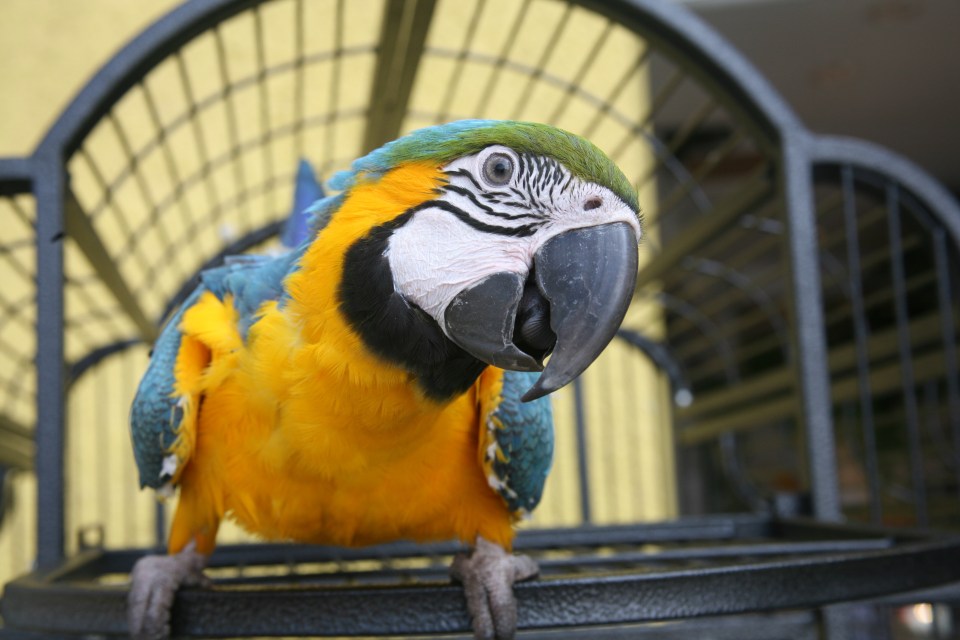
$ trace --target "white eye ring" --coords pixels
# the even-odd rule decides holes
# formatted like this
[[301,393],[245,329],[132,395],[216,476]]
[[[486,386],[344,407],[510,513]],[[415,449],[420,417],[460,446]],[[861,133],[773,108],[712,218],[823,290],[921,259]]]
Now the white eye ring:
[[510,183],[516,168],[516,162],[512,156],[503,152],[496,151],[492,153],[483,161],[480,174],[482,178],[489,186],[500,187]]

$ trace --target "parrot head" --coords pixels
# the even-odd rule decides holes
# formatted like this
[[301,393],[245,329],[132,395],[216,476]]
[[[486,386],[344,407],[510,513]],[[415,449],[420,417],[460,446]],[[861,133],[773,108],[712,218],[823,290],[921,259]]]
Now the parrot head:
[[439,177],[426,199],[368,233],[348,250],[340,293],[340,308],[373,350],[411,368],[432,395],[444,396],[464,385],[442,383],[444,376],[472,381],[487,364],[518,371],[543,371],[523,400],[537,399],[567,384],[587,368],[614,336],[631,301],[636,279],[641,222],[635,189],[611,160],[587,140],[547,125],[523,122],[468,120],[422,129],[390,143],[355,162],[351,170],[335,176],[330,185],[348,197],[352,187],[375,180],[406,163],[431,163]]

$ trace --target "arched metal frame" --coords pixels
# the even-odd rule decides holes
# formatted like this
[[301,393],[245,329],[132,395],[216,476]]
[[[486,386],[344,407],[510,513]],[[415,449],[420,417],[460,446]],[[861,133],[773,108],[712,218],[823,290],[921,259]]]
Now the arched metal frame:
[[[902,190],[921,202],[949,232],[950,243],[960,248],[960,208],[950,195],[911,162],[865,142],[811,134],[752,65],[703,23],[672,3],[644,0],[609,2],[585,0],[577,3],[642,34],[647,39],[693,63],[689,70],[729,101],[723,106],[743,114],[761,143],[769,144],[778,174],[775,181],[789,212],[784,222],[785,249],[789,255],[790,351],[800,356],[791,359],[798,401],[796,421],[803,426],[809,482],[815,516],[822,521],[836,521],[841,516],[823,303],[815,204],[813,198],[814,169],[820,164],[853,167],[895,177]],[[0,194],[33,193],[36,202],[37,388],[35,443],[38,486],[38,568],[51,570],[64,560],[64,402],[71,376],[64,376],[63,236],[91,233],[73,204],[65,164],[100,118],[145,74],[174,50],[226,19],[261,3],[257,0],[191,0],[155,23],[110,60],[76,97],[29,158],[0,158]],[[379,130],[366,132],[370,144],[394,137],[400,125],[399,113],[381,113]],[[73,364],[72,377],[79,377],[88,366],[131,345],[134,341],[108,345]],[[253,247],[277,231],[273,224],[239,240],[231,250]],[[129,295],[117,273],[109,283],[121,304]],[[131,314],[146,336],[156,329],[147,317]],[[167,304],[168,312],[189,285]],[[418,0],[422,7],[433,3]]]
[[[66,391],[58,362],[63,362],[62,244],[41,240],[64,237],[69,194],[64,164],[102,115],[151,68],[192,38],[233,15],[258,3],[250,0],[219,0],[202,2],[188,2],[155,23],[111,59],[84,88],[50,130],[27,165],[37,200],[38,328],[37,472],[43,483],[40,489],[39,566],[52,566],[60,561],[64,540],[62,517],[63,454],[65,419],[60,399]],[[670,3],[638,0],[620,3],[584,2],[584,6],[634,29],[642,30],[644,35],[694,61],[699,76],[736,100],[731,106],[745,110],[770,144],[780,146],[782,156],[781,185],[791,206],[789,235],[795,292],[807,302],[795,309],[796,340],[808,357],[798,360],[802,407],[801,422],[807,426],[816,516],[826,519],[839,518],[832,439],[832,422],[828,412],[824,342],[820,327],[820,285],[816,272],[802,267],[814,263],[816,252],[810,186],[809,135],[789,108],[749,63],[708,27]]]

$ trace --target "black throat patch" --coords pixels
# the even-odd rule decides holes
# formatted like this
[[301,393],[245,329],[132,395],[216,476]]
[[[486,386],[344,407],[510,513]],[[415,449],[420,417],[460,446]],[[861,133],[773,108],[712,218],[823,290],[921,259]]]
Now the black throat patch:
[[448,339],[434,319],[421,309],[409,303],[395,291],[388,260],[385,254],[391,234],[406,223],[413,214],[413,209],[391,221],[375,228],[349,248],[345,256],[343,274],[338,291],[339,308],[347,320],[371,351],[388,361],[410,371],[427,396],[438,401],[450,400],[463,393],[471,386],[487,365],[473,357]]

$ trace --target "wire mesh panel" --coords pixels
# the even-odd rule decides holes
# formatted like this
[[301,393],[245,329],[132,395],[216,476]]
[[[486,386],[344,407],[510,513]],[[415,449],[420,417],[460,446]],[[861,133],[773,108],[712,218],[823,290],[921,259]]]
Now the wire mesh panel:
[[[35,418],[36,383],[34,365],[36,328],[34,223],[35,211],[33,199],[24,194],[0,195],[0,221],[4,230],[0,237],[0,369],[0,582],[4,582],[29,569],[35,552],[35,483],[32,475],[34,446],[32,440],[32,429]],[[3,192],[3,176],[0,176],[0,193]]]
[[960,381],[957,376],[960,305],[960,255],[957,242],[939,216],[897,179],[848,164],[822,164],[817,185],[818,221],[821,238],[821,264],[827,308],[826,317],[838,450],[845,471],[841,485],[847,514],[857,519],[900,526],[936,527],[955,526],[960,507],[957,452],[960,448]]
[[147,346],[139,346],[101,361],[76,381],[71,389],[68,410],[75,428],[71,429],[65,464],[69,481],[66,490],[68,551],[71,555],[84,547],[108,545],[112,547],[153,546],[157,540],[155,525],[157,499],[149,492],[139,492],[136,469],[130,451],[130,442],[125,433],[118,437],[117,433],[126,422],[138,379],[147,361]]
[[[348,134],[358,130],[365,97],[360,79],[369,75],[378,26],[371,18],[381,14],[377,2],[328,3],[276,2],[242,12],[193,40],[154,67],[106,113],[69,162],[76,196],[144,315],[155,323],[178,288],[209,258],[223,247],[287,214],[298,157],[310,156],[327,176],[333,166],[341,168],[355,155],[359,143]],[[318,26],[307,40],[303,34],[308,25]],[[308,117],[301,107],[309,98],[312,110]],[[342,41],[348,31],[361,41]],[[342,79],[324,80],[307,72]]]
[[[542,637],[607,637],[603,631],[585,625],[659,622],[657,627],[617,627],[612,637],[820,638],[815,614],[796,617],[796,611],[842,598],[882,594],[896,584],[918,587],[955,575],[959,564],[956,541],[870,530],[834,527],[810,521],[775,521],[763,516],[746,515],[684,520],[654,524],[520,532],[516,548],[537,558],[542,570],[541,579],[516,585],[520,628],[528,630],[556,630]],[[462,632],[470,628],[460,586],[448,584],[447,567],[459,544],[415,545],[402,543],[362,549],[296,545],[222,546],[211,559],[210,573],[217,581],[217,589],[189,589],[179,592],[171,626],[177,637],[293,635],[388,635]],[[139,551],[86,551],[60,572],[30,575],[9,585],[4,603],[12,624],[53,635],[82,629],[95,634],[123,634],[127,575]],[[689,621],[725,613],[708,631]],[[868,617],[854,628],[881,632]],[[773,610],[762,618],[729,614]],[[911,577],[911,567],[923,569]],[[41,597],[54,590],[55,598]]]
[[553,467],[540,505],[526,527],[577,525],[588,523],[629,523],[668,518],[676,515],[676,493],[673,442],[668,432],[671,415],[670,381],[652,365],[649,356],[622,338],[614,340],[592,366],[571,386],[553,394],[553,408],[557,443]]
[[[704,471],[687,487],[688,508],[714,511],[763,506],[762,499],[774,491],[798,492],[805,489],[800,425],[796,424],[795,377],[792,366],[791,342],[783,204],[776,200],[764,199],[740,211],[699,246],[678,257],[677,264],[664,277],[662,290],[651,294],[667,311],[668,342],[688,375],[694,400],[676,413],[679,442],[686,447],[687,465]],[[765,482],[753,475],[779,474]],[[726,482],[714,485],[711,479],[725,478]]]
[[0,196],[0,218],[4,230],[0,240],[0,280],[4,284],[0,290],[0,424],[20,431],[33,424],[35,412],[35,382],[33,364],[35,349],[35,292],[34,205],[31,197],[20,195]]

